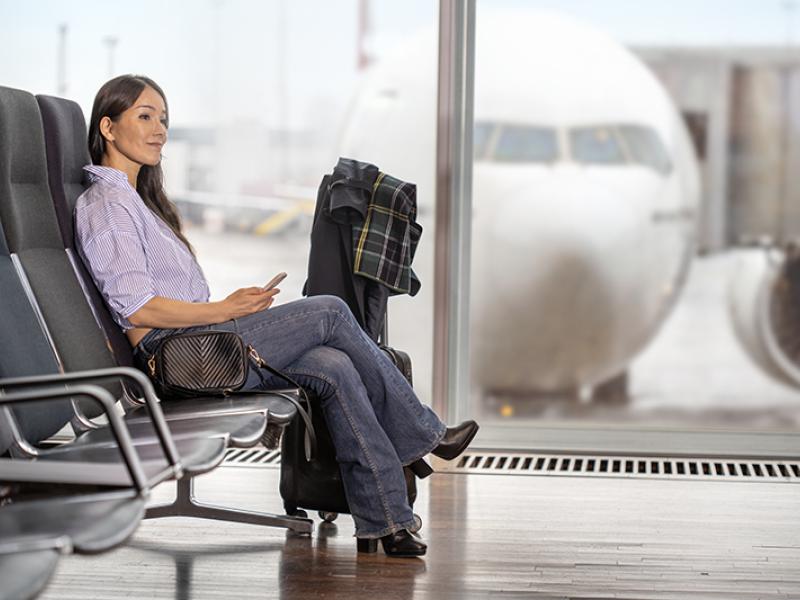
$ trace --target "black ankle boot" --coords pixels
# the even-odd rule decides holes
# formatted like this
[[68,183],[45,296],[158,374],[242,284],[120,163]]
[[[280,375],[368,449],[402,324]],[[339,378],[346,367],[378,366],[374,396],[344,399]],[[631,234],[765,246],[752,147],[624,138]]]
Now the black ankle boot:
[[407,497],[409,505],[412,509],[417,496],[416,476],[410,467],[406,466],[403,469],[407,493]]
[[[427,548],[426,544],[416,539],[406,530],[401,530],[380,538],[384,551],[387,556],[394,557],[415,557],[425,555]],[[359,538],[357,541],[357,549],[359,553],[373,553],[377,551],[377,545],[378,539],[372,538],[371,539]]]
[[473,420],[468,420],[455,427],[448,427],[444,436],[438,446],[432,450],[433,454],[445,460],[453,460],[464,452],[475,436],[480,426]]

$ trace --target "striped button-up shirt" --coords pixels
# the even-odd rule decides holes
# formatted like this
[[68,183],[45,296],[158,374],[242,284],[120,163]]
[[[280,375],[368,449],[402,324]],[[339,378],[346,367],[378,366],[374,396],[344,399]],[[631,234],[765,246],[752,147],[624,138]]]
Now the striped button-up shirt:
[[128,318],[155,296],[190,302],[208,302],[209,288],[203,273],[195,258],[169,227],[146,206],[123,172],[109,167],[89,165],[84,167],[91,185],[77,200],[74,216],[76,243],[79,252],[117,323],[125,330],[133,328]]

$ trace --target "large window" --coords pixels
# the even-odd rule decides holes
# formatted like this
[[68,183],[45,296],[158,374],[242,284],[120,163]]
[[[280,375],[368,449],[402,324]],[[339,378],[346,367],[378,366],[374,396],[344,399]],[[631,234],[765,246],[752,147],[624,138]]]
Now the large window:
[[[452,414],[478,417],[483,425],[479,442],[492,446],[585,447],[644,445],[678,430],[795,435],[800,427],[800,362],[794,350],[797,253],[788,242],[800,238],[800,188],[792,183],[800,167],[800,65],[790,3],[679,0],[633,3],[623,0],[479,0],[477,4],[469,317],[465,337],[472,363]],[[189,4],[146,0],[135,6],[88,0],[79,6],[53,0],[0,3],[0,53],[0,84],[75,99],[88,117],[94,93],[109,77],[127,72],[148,74],[162,85],[169,101],[171,129],[164,160],[168,193],[181,209],[188,232],[217,300],[239,287],[264,283],[280,270],[288,271],[280,301],[299,299],[304,281],[317,185],[341,155],[373,162],[386,172],[417,185],[418,219],[424,230],[413,266],[423,286],[417,296],[390,299],[389,341],[413,356],[415,387],[424,401],[432,401],[434,249],[449,240],[435,239],[438,9],[434,2],[205,0]]]
[[[33,93],[65,96],[79,103],[88,121],[94,94],[107,79],[123,73],[145,74],[157,81],[167,94],[171,125],[163,162],[167,191],[181,211],[188,236],[211,287],[212,299],[222,299],[238,287],[262,285],[280,270],[288,272],[278,302],[300,299],[307,270],[310,231],[318,185],[341,155],[373,163],[387,173],[417,184],[419,219],[425,229],[413,265],[423,285],[417,296],[390,299],[390,342],[413,356],[415,385],[423,399],[430,400],[433,263],[437,5],[425,0],[398,3],[312,0],[200,0],[188,3],[147,0],[135,4],[87,0],[79,3],[33,0],[26,2],[0,2],[0,54],[15,60],[0,60],[0,85],[22,88]],[[413,65],[404,60],[413,52]]]
[[[800,142],[796,81],[800,68],[787,3],[651,2],[634,6],[626,2],[478,1],[475,40],[474,153],[469,307],[470,397],[456,399],[459,415],[476,417],[483,423],[481,442],[487,445],[649,451],[771,451],[800,431],[800,366],[794,350],[800,331],[791,331],[797,253],[785,243],[800,236],[800,220],[790,174]],[[754,239],[766,247],[753,249]]]

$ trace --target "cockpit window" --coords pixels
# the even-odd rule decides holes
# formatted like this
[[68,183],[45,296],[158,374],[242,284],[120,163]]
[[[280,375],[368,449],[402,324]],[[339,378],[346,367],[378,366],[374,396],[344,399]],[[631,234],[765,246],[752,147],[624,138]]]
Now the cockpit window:
[[623,151],[615,135],[612,127],[606,126],[577,127],[569,130],[569,134],[572,156],[576,162],[589,164],[621,164],[625,162]]
[[554,162],[559,158],[558,141],[555,130],[543,127],[515,125],[503,125],[494,149],[492,157],[494,161],[519,163],[526,162]]
[[666,175],[671,171],[672,165],[666,149],[656,131],[648,127],[637,125],[619,125],[619,131],[629,153],[631,162],[643,165],[652,168],[658,172]]
[[671,159],[664,144],[656,130],[645,125],[617,123],[597,124],[568,128],[565,133],[569,144],[569,152],[560,148],[563,143],[556,129],[539,125],[527,125],[486,121],[479,121],[475,123],[473,143],[475,160],[502,163],[554,163],[568,156],[577,163],[597,166],[638,165],[650,168],[662,175],[668,175],[672,169]]

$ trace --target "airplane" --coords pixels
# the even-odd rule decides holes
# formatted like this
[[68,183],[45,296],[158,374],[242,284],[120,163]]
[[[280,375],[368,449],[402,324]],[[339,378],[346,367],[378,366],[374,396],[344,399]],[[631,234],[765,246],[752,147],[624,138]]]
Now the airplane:
[[739,250],[736,268],[728,289],[728,307],[735,335],[747,354],[763,372],[785,385],[796,389],[800,387],[800,302],[800,248],[792,244],[777,244],[772,240],[762,240],[756,247]]
[[[557,13],[529,12],[482,16],[476,27],[470,319],[471,388],[483,399],[625,396],[628,365],[655,336],[680,294],[694,253],[699,192],[698,165],[686,126],[663,87],[637,57],[605,33]],[[410,37],[393,55],[373,65],[351,107],[339,154],[370,161],[389,173],[417,184],[421,223],[431,237],[435,183],[437,43],[435,32],[425,31]],[[390,308],[391,318],[407,322],[411,313],[418,326],[397,328],[391,342],[430,354],[430,341],[419,333],[432,331],[430,319],[418,305],[432,301],[433,243],[422,238],[414,265],[424,285],[418,299],[398,301]]]

